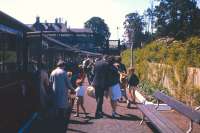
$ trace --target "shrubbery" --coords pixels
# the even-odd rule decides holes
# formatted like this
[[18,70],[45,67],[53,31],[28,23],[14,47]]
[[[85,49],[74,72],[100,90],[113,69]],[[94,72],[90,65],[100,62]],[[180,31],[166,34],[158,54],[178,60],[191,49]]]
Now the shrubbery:
[[142,91],[143,94],[143,92],[147,95],[144,97],[146,97],[148,101],[156,102],[156,100],[152,95],[154,92],[158,90],[163,91],[163,93],[168,94],[166,95],[170,95],[169,91],[165,88],[162,86],[158,84],[152,84],[150,81],[146,80],[142,80],[144,81],[140,82],[139,87],[141,90],[138,91]]
[[[183,101],[187,103],[187,98],[189,94],[194,98],[196,103],[200,104],[200,97],[195,96],[200,94],[200,88],[191,87],[187,88],[186,89],[187,69],[189,67],[195,67],[199,68],[200,66],[200,37],[192,37],[187,40],[183,42],[181,41],[171,41],[170,43],[162,41],[154,41],[149,44],[148,44],[143,48],[134,50],[134,62],[136,70],[137,73],[140,78],[140,80],[149,80],[147,75],[149,66],[147,65],[150,63],[156,63],[163,64],[171,66],[166,69],[161,71],[160,73],[161,77],[164,70],[166,72],[177,87],[178,92],[176,97]],[[123,61],[127,67],[130,66],[131,50],[129,49],[122,53],[122,57]],[[175,72],[178,76],[179,78],[179,82],[175,77]],[[151,92],[151,87],[147,87],[147,91]],[[150,84],[159,84],[160,86],[160,81],[156,82]],[[183,94],[184,92],[188,92],[188,94]],[[197,93],[196,95],[194,94]]]

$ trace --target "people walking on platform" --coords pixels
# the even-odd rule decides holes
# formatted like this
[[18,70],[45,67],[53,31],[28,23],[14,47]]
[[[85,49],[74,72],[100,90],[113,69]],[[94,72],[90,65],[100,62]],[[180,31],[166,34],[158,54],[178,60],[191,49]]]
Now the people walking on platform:
[[108,62],[104,59],[101,60],[96,62],[95,61],[94,72],[94,76],[93,80],[92,85],[95,89],[95,93],[97,105],[96,108],[95,118],[102,118],[103,116],[103,112],[102,108],[103,102],[104,92],[107,92],[108,94],[108,76],[109,66]]
[[41,111],[41,117],[45,117],[47,116],[48,104],[48,99],[49,79],[47,71],[45,67],[45,64],[41,64],[40,69],[40,103],[41,107],[40,105]]
[[50,83],[52,86],[53,91],[54,95],[53,100],[54,98],[54,109],[55,115],[54,117],[56,124],[61,132],[65,132],[66,130],[65,122],[66,116],[65,116],[67,111],[69,114],[69,110],[68,95],[68,89],[71,89],[72,92],[74,90],[71,84],[71,83],[68,78],[67,75],[66,71],[64,70],[65,64],[65,62],[61,60],[59,60],[57,64],[57,68],[52,71],[50,77]]
[[90,86],[93,78],[92,72],[93,66],[94,65],[92,60],[88,57],[88,58],[85,59],[82,64],[83,69],[88,81],[88,82]]
[[87,116],[87,115],[84,105],[84,99],[85,89],[82,85],[82,82],[84,82],[80,79],[79,78],[76,82],[77,88],[75,89],[76,93],[76,114],[73,116],[78,117],[79,117],[79,105],[81,107],[84,112],[86,118]]
[[118,116],[118,114],[116,112],[117,104],[117,100],[121,98],[120,80],[120,77],[117,66],[114,65],[115,61],[115,58],[112,56],[111,55],[108,59],[109,67],[109,74],[108,72],[109,76],[108,74],[109,80],[108,78],[109,84],[110,99],[112,110],[112,117],[114,118]]
[[126,67],[121,61],[121,57],[119,56],[117,57],[115,58],[117,58],[116,61],[119,65],[119,71],[125,73],[127,73]]
[[[132,101],[132,103],[136,103],[136,100],[135,91],[137,88],[139,83],[139,79],[135,73],[135,69],[132,67],[131,66],[128,70],[128,91]],[[129,108],[131,103],[130,101],[127,107]]]
[[121,97],[120,101],[123,101],[123,96],[125,98],[127,105],[127,107],[130,103],[130,101],[128,99],[126,89],[128,84],[127,81],[127,73],[126,66],[121,62],[121,58],[122,57],[118,56],[117,55],[116,60],[118,64],[118,70],[120,74],[120,83],[122,95],[122,99]]
[[70,71],[68,71],[67,74],[68,79],[71,80],[72,76],[73,73]]
[[92,82],[94,77],[94,61],[92,60],[90,60],[90,62],[88,66],[87,67],[87,73],[86,73],[88,80],[89,84],[91,85]]

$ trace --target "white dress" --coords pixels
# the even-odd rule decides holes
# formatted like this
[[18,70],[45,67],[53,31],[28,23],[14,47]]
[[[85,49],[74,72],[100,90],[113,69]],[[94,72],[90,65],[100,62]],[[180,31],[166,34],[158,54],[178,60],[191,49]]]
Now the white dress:
[[119,83],[116,84],[111,87],[111,99],[113,100],[117,100],[121,98],[122,94],[121,93],[121,89]]

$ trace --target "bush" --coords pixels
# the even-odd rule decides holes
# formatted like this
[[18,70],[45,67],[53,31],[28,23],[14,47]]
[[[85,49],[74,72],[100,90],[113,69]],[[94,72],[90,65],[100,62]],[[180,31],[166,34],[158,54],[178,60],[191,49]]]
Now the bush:
[[154,92],[160,90],[158,91],[163,91],[163,93],[166,93],[164,94],[169,95],[169,91],[165,88],[160,85],[151,83],[151,82],[147,80],[144,80],[140,82],[139,87],[141,90],[140,90],[144,95],[145,93],[145,97],[146,97],[148,101],[156,102],[156,99],[152,96]]
[[[199,88],[194,90],[191,89],[192,92],[196,92],[198,94],[194,95],[193,96],[194,93],[187,94],[182,90],[186,90],[185,85],[186,87],[187,81],[187,68],[190,67],[200,67],[200,37],[192,37],[183,42],[181,41],[170,41],[170,42],[158,40],[145,45],[145,47],[141,49],[138,49],[134,50],[134,67],[136,68],[136,72],[138,75],[140,79],[145,81],[146,82],[140,84],[146,94],[151,94],[155,91],[155,87],[159,87],[153,85],[160,85],[161,81],[163,72],[167,74],[171,81],[173,81],[174,85],[176,88],[176,90],[174,90],[175,94],[174,96],[180,100],[187,101],[187,97],[188,97],[192,96],[196,103],[200,102],[196,95],[200,97]],[[149,66],[149,63],[156,63],[163,64],[171,66],[169,69],[163,70],[159,70],[157,75],[161,76],[161,78],[157,78],[157,81],[156,81],[152,83],[148,81],[149,79],[148,75],[149,73],[154,74],[150,71],[152,71]],[[127,67],[130,66],[131,52],[130,48],[121,54],[122,56],[122,60],[123,62]],[[192,85],[188,88],[193,88]],[[158,69],[162,69],[160,68],[155,68]],[[177,78],[178,75],[178,80]]]

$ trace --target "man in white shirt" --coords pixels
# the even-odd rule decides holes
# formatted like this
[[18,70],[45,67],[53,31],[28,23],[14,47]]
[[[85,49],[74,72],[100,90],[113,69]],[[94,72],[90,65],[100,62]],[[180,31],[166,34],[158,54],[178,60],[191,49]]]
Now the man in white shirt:
[[56,114],[55,117],[55,121],[57,121],[57,125],[61,126],[63,127],[60,127],[61,132],[63,132],[67,129],[64,128],[66,127],[65,122],[65,112],[69,109],[68,96],[68,89],[71,89],[73,92],[74,90],[67,76],[67,72],[64,70],[65,64],[65,62],[61,60],[57,63],[57,68],[53,70],[50,76],[50,83],[51,83],[54,95],[54,106]]

